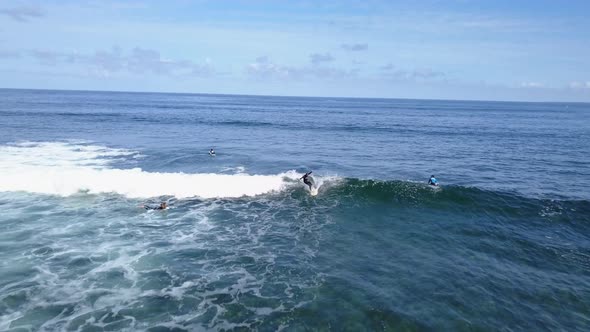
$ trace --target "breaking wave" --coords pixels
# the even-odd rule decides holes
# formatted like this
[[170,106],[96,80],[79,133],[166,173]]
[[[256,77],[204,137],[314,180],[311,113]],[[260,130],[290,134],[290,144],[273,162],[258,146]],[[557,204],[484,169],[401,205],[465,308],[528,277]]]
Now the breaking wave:
[[252,196],[281,191],[298,179],[301,175],[294,171],[290,171],[272,175],[254,175],[242,173],[234,174],[146,172],[139,168],[119,169],[111,167],[114,161],[127,158],[136,158],[141,156],[138,152],[125,149],[117,149],[80,142],[44,142],[40,143],[25,142],[0,146],[0,191],[22,191],[34,193],[67,196],[82,192],[93,194],[108,193],[117,193],[132,198],[145,198],[169,195],[179,198],[196,197],[204,198]]

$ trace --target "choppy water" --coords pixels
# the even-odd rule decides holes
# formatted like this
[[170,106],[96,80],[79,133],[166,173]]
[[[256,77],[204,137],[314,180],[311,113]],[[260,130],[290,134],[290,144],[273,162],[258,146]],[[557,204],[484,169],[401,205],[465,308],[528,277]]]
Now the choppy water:
[[[359,99],[304,98],[0,90],[0,255],[0,330],[261,330],[499,330],[549,330],[588,331],[590,323],[590,105]],[[320,187],[318,196],[311,197],[297,178],[310,168]],[[167,200],[171,208],[163,211],[146,211],[139,205]],[[424,183],[434,173],[443,185],[435,191]],[[213,158],[206,153],[213,146],[218,154]]]

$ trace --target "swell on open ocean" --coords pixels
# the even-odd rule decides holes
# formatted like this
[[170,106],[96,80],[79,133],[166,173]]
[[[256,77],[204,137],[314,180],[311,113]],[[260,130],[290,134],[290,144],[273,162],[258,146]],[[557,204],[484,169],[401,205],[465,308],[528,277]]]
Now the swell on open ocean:
[[[0,331],[184,331],[204,330],[463,331],[589,331],[590,325],[590,105],[578,103],[531,103],[275,97],[214,95],[13,90],[0,91]],[[312,198],[298,178],[311,169],[320,193]],[[140,206],[168,201],[169,209],[149,212]],[[431,189],[425,182],[434,173],[443,186]],[[217,150],[215,158],[207,155],[210,148]]]

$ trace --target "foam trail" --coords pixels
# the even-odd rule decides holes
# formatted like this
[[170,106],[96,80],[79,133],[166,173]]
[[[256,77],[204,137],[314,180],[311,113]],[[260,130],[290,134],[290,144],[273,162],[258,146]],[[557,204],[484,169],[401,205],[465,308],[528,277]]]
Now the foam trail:
[[207,198],[253,196],[283,190],[290,181],[298,178],[299,174],[293,171],[274,175],[161,173],[143,171],[139,168],[129,169],[116,169],[108,167],[112,158],[133,156],[138,154],[130,150],[114,149],[98,146],[51,142],[53,143],[24,143],[0,147],[0,191],[19,191],[66,196],[82,192],[95,194],[104,193],[117,193],[133,198],[145,198],[170,195],[180,198],[195,197]]

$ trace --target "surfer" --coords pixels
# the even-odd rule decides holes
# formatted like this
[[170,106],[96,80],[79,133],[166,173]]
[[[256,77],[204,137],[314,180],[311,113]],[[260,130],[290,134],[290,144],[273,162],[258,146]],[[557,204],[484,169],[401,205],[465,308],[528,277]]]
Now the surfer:
[[438,186],[438,182],[434,175],[431,175],[430,179],[428,180],[428,184],[434,186]]
[[147,210],[165,210],[167,207],[167,203],[165,202],[161,202],[159,206],[154,207],[146,205],[143,205],[143,207]]
[[313,182],[314,182],[312,177],[309,175],[313,172],[311,171],[302,176],[301,178],[305,184],[309,186],[310,191],[311,191],[314,184]]
[[213,148],[211,148],[209,152],[209,153],[211,156],[215,156],[215,152]]

